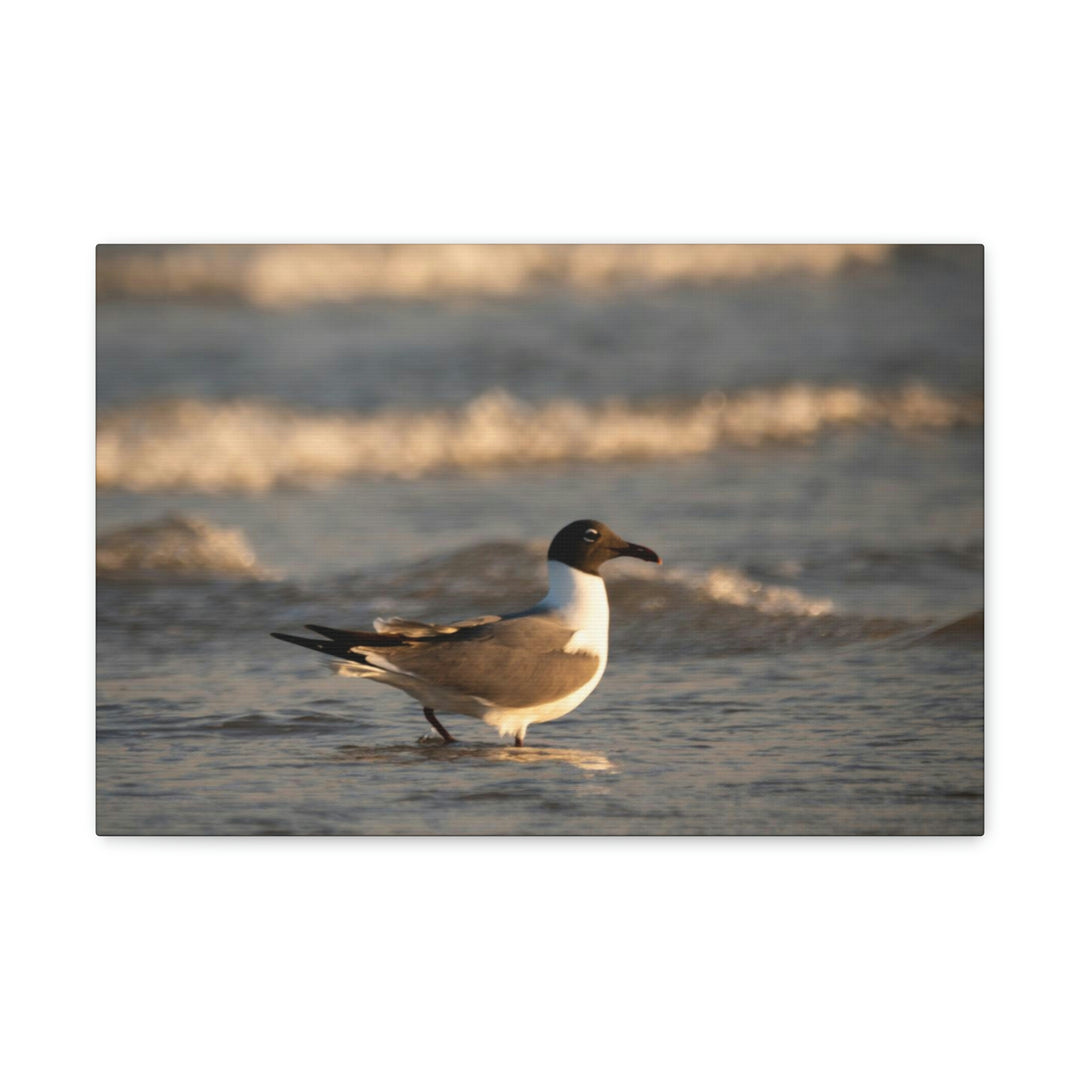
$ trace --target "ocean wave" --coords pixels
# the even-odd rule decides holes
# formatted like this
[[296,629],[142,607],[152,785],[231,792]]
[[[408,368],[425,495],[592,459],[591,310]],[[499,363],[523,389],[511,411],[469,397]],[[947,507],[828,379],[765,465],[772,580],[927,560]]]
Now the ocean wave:
[[[546,582],[546,543],[498,541],[472,545],[377,574],[380,590],[395,601],[376,601],[381,604],[419,602],[428,605],[486,604],[492,596],[509,596],[520,607],[528,607],[542,592]],[[662,568],[623,558],[609,563],[604,574],[613,599],[646,610],[660,610],[670,604],[692,602],[708,607],[723,606],[747,608],[771,615],[819,616],[833,612],[833,604],[827,599],[807,597],[793,587],[767,585],[730,566],[715,566],[702,571],[666,566]],[[363,585],[367,577],[353,579],[352,590]],[[402,615],[406,612],[385,610],[383,616]]]
[[203,520],[179,515],[169,515],[154,521],[116,529],[98,538],[96,553],[97,575],[110,578],[158,576],[192,578],[221,577],[257,580],[273,580],[275,575],[261,566],[242,531],[215,526]]
[[[619,559],[604,570],[613,614],[611,631],[614,649],[620,653],[677,651],[687,655],[709,656],[803,645],[844,644],[886,637],[915,626],[910,620],[874,618],[838,613],[829,599],[807,595],[792,587],[779,587],[760,582],[738,568],[720,565],[704,568],[655,567]],[[354,574],[320,586],[320,599],[342,611],[343,597],[363,598],[362,615],[354,606],[352,622],[345,613],[339,617],[350,626],[370,626],[375,619],[396,616],[438,621],[482,614],[498,614],[530,607],[543,593],[546,583],[543,543],[488,542],[371,574]],[[326,609],[318,606],[320,620]]]
[[138,298],[227,300],[271,308],[383,298],[517,295],[552,285],[594,291],[633,286],[701,285],[726,280],[743,280],[796,272],[825,277],[853,264],[880,265],[892,256],[890,244],[524,244],[344,245],[234,245],[100,246],[97,254],[98,299]]
[[[192,628],[193,642],[233,641],[256,627],[284,630],[312,621],[368,629],[377,619],[397,616],[435,622],[523,610],[535,603],[546,589],[545,542],[487,542],[379,569],[300,580],[281,579],[259,566],[242,534],[192,519],[168,518],[110,533],[99,542],[99,574],[114,588],[143,590],[141,602],[113,606],[105,624],[122,623],[126,631],[144,638],[170,616]],[[870,618],[836,611],[830,599],[762,582],[740,569],[723,565],[700,567],[645,566],[630,560],[616,560],[605,571],[612,612],[612,641],[616,654],[661,653],[672,649],[681,655],[706,657],[807,646],[847,644],[878,639],[928,626],[905,619]],[[199,589],[196,582],[232,579],[230,588]]]
[[656,461],[703,454],[721,447],[755,448],[778,443],[808,444],[824,434],[841,428],[886,425],[901,431],[941,429],[982,423],[982,396],[941,392],[921,385],[877,391],[856,387],[795,384],[731,393],[711,392],[689,402],[614,398],[595,403],[560,398],[533,406],[501,390],[488,391],[462,407],[421,410],[386,409],[369,414],[306,410],[255,400],[213,401],[183,399],[122,406],[102,413],[97,430],[97,480],[100,487],[145,491],[165,490],[262,492],[277,486],[319,486],[350,476],[410,478],[437,471],[620,460]]

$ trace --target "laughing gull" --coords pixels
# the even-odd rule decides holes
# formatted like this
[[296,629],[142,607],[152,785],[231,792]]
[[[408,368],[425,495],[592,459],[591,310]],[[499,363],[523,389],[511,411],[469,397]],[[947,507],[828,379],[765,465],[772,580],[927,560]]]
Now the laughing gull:
[[517,746],[522,746],[528,725],[560,718],[583,702],[599,683],[607,663],[609,610],[605,585],[598,571],[609,559],[626,556],[660,564],[661,558],[651,549],[625,541],[601,522],[586,519],[571,523],[557,533],[548,549],[549,592],[537,605],[525,611],[500,616],[486,615],[441,625],[396,618],[375,620],[375,633],[306,625],[328,641],[275,633],[271,636],[356,664],[349,672],[398,688],[420,702],[427,720],[447,743],[455,741],[436,716],[436,710],[477,717],[498,729],[500,735],[513,735]]

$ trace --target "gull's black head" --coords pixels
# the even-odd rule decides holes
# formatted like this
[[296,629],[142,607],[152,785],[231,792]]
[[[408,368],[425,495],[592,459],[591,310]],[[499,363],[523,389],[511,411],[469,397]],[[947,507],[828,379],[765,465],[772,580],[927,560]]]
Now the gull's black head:
[[649,548],[625,541],[604,524],[596,520],[582,519],[565,526],[553,539],[548,549],[548,559],[561,562],[585,573],[598,574],[601,566],[608,560],[623,556],[633,557],[660,564],[661,558]]

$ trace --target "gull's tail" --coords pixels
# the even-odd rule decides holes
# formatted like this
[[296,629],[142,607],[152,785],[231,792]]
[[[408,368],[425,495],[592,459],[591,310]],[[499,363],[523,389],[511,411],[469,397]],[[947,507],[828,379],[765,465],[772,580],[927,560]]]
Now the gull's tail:
[[309,624],[305,627],[322,635],[328,640],[302,637],[273,631],[270,636],[280,640],[317,651],[326,655],[358,663],[365,663],[362,653],[352,651],[358,646],[373,648],[401,645],[408,641],[399,634],[386,634],[349,630],[342,630]]

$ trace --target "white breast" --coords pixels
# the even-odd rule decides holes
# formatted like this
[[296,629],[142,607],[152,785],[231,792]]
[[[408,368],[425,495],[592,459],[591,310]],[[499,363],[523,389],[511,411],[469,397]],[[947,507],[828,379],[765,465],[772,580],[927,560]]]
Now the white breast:
[[566,647],[566,652],[588,652],[601,658],[600,675],[606,664],[608,645],[609,608],[605,584],[598,575],[584,573],[558,561],[548,561],[549,591],[538,607],[557,613],[564,623],[576,631]]

